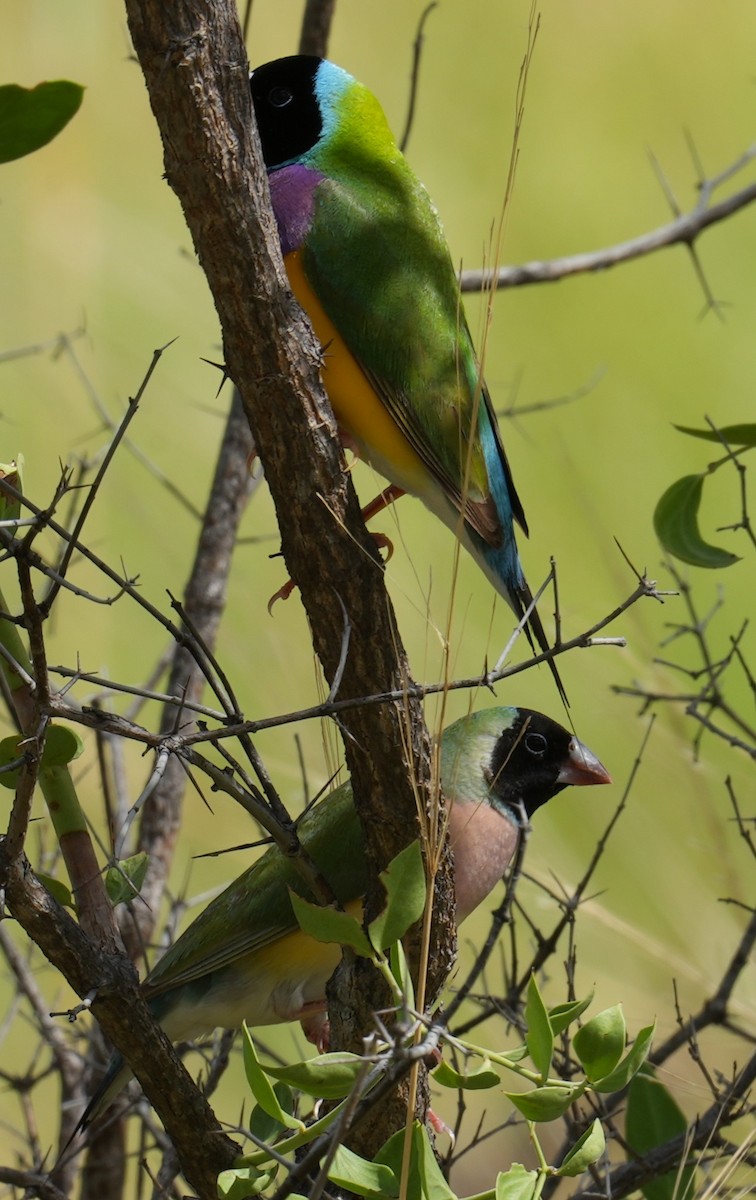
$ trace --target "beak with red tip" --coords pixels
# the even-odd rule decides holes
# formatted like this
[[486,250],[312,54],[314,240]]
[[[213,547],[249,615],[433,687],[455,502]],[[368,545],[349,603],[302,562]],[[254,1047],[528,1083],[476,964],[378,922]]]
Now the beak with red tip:
[[584,785],[607,784],[612,782],[611,777],[603,765],[591,750],[574,736],[570,742],[568,755],[559,772],[558,782],[563,785],[580,786]]

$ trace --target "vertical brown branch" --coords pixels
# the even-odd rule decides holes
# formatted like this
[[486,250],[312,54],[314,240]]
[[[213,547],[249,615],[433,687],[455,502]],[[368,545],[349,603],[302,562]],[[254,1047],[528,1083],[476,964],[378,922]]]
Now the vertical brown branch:
[[[275,504],[286,565],[301,591],[316,651],[330,681],[339,667],[344,609],[352,631],[340,686],[342,698],[404,688],[409,678],[408,666],[373,543],[367,535],[349,477],[345,474],[333,419],[319,381],[320,348],[287,286],[269,203],[267,181],[253,124],[246,63],[234,6],[227,0],[175,3],[169,11],[156,0],[126,0],[129,24],[164,144],[166,177],[180,200],[221,321],[227,371],[238,385]],[[366,834],[369,862],[377,872],[418,833],[414,779],[427,803],[428,747],[419,703],[408,698],[403,703],[352,710],[343,718],[346,756]],[[438,975],[429,985],[435,991],[449,964],[453,925],[449,920],[433,953]],[[368,888],[368,913],[381,904],[377,883]],[[450,910],[451,887],[447,871],[443,896]]]
[[306,0],[301,29],[298,53],[322,57],[327,57],[329,36],[335,9],[336,0]]

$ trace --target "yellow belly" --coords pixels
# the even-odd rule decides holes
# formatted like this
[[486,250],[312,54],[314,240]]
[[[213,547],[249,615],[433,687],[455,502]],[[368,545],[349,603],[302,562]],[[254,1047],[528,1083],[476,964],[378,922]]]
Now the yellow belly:
[[427,477],[427,469],[391,416],[336,328],[324,311],[304,272],[299,251],[294,251],[285,257],[285,264],[292,291],[309,318],[324,353],[322,380],[341,431],[354,445],[350,447],[398,485],[415,493],[422,491],[422,481]]

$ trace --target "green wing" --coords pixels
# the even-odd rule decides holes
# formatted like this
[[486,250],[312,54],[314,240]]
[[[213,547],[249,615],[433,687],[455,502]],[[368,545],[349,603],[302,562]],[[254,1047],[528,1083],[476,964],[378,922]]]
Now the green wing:
[[[309,900],[314,898],[293,863],[275,845],[240,876],[198,916],[160,960],[144,983],[148,1000],[218,970],[298,929],[289,898],[289,887]],[[364,893],[366,868],[362,832],[353,804],[351,786],[347,782],[303,816],[297,828],[301,842],[339,901],[344,904]]]
[[304,270],[322,305],[400,428],[446,495],[485,540],[495,545],[500,538],[500,522],[493,499],[479,430],[485,413],[505,474],[515,517],[525,529],[525,518],[497,432],[491,402],[482,380],[462,307],[458,283],[441,226],[426,191],[400,156],[387,161],[382,171],[350,161],[342,167],[330,154],[325,169],[327,177],[317,188],[313,220],[301,253]]

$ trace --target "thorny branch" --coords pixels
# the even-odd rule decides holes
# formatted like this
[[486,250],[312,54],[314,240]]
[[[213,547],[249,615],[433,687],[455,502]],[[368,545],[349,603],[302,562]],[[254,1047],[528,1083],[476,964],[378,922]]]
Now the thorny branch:
[[667,565],[676,589],[682,597],[687,611],[687,620],[669,626],[671,631],[665,643],[692,646],[696,657],[690,666],[663,658],[655,661],[685,677],[690,683],[684,689],[659,691],[641,686],[614,686],[616,694],[632,696],[641,700],[641,713],[661,704],[680,706],[698,724],[693,739],[695,754],[699,755],[705,732],[709,732],[729,745],[756,760],[756,726],[744,716],[739,706],[728,697],[726,685],[731,675],[736,674],[744,678],[748,688],[755,694],[754,673],[745,658],[742,645],[747,628],[747,622],[729,640],[729,649],[719,656],[713,649],[711,630],[714,619],[722,609],[723,601],[720,597],[709,612],[704,614],[699,611],[698,601],[689,580],[671,559]]

